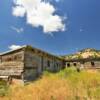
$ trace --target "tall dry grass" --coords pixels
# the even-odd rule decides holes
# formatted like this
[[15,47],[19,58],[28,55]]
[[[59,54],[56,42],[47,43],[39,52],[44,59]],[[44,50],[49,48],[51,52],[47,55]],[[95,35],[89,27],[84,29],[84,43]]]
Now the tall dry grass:
[[73,68],[67,68],[69,69],[65,69],[57,73],[44,72],[44,74],[41,79],[37,79],[39,80],[33,82],[29,84],[24,86],[22,85],[14,85],[10,86],[9,93],[10,94],[4,97],[1,97],[0,100],[100,100],[100,73],[98,72],[92,72],[83,71],[79,73]]

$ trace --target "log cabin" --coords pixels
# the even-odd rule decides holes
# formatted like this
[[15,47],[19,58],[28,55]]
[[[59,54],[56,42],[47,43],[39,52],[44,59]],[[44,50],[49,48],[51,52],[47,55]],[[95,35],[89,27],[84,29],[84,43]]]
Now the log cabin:
[[5,76],[9,77],[16,79],[20,79],[24,81],[28,81],[33,80],[38,76],[42,74],[44,70],[45,71],[46,70],[56,72],[54,71],[58,71],[64,67],[64,60],[60,58],[59,57],[52,54],[50,54],[46,52],[36,48],[34,48],[28,45],[24,46],[23,46],[17,49],[8,51],[0,54],[0,76],[3,77],[7,77]]
[[77,68],[89,70],[87,69],[91,70],[90,69],[96,70],[100,70],[100,58],[99,57],[97,58],[84,58],[78,59],[66,60],[66,67],[70,67],[73,66]]

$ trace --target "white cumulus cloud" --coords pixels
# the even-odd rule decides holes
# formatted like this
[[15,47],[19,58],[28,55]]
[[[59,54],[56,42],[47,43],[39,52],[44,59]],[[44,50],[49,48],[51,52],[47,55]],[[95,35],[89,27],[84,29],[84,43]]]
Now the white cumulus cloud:
[[21,47],[20,45],[12,45],[8,47],[10,50],[14,50],[17,49]]
[[46,33],[61,31],[64,31],[65,30],[65,26],[63,22],[64,19],[62,19],[64,18],[56,14],[55,13],[56,10],[54,6],[48,2],[45,2],[45,0],[14,0],[13,15],[17,17],[22,17],[26,16],[26,20],[28,24],[32,25],[33,27],[37,27],[41,26],[43,27],[43,31]]

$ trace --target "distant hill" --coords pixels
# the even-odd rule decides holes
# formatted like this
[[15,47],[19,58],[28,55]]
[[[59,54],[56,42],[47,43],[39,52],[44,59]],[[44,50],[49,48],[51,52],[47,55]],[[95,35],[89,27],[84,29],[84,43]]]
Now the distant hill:
[[74,54],[67,55],[63,56],[62,57],[67,60],[80,59],[94,58],[100,58],[100,50],[98,50],[91,48],[88,48],[81,50],[77,52]]

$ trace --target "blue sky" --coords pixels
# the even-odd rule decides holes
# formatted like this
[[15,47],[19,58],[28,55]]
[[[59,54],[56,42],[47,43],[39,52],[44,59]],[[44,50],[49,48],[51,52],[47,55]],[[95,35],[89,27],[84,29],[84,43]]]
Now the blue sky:
[[61,23],[66,26],[65,30],[61,30],[61,27],[57,32],[53,31],[52,30],[53,37],[50,32],[46,31],[45,33],[44,28],[44,24],[36,27],[32,26],[33,24],[34,23],[29,24],[28,22],[27,24],[27,20],[26,16],[21,17],[13,15],[13,7],[17,7],[16,6],[13,2],[15,0],[1,0],[0,3],[0,52],[2,52],[10,49],[8,48],[13,45],[27,45],[25,44],[31,45],[34,47],[36,47],[42,49],[51,53],[60,55],[72,53],[76,52],[78,50],[85,48],[93,48],[100,49],[99,40],[100,42],[100,1],[98,0],[57,0],[59,2],[55,2],[57,1],[55,0],[48,0],[53,7],[55,8],[55,12],[54,13],[61,18],[63,18]]

